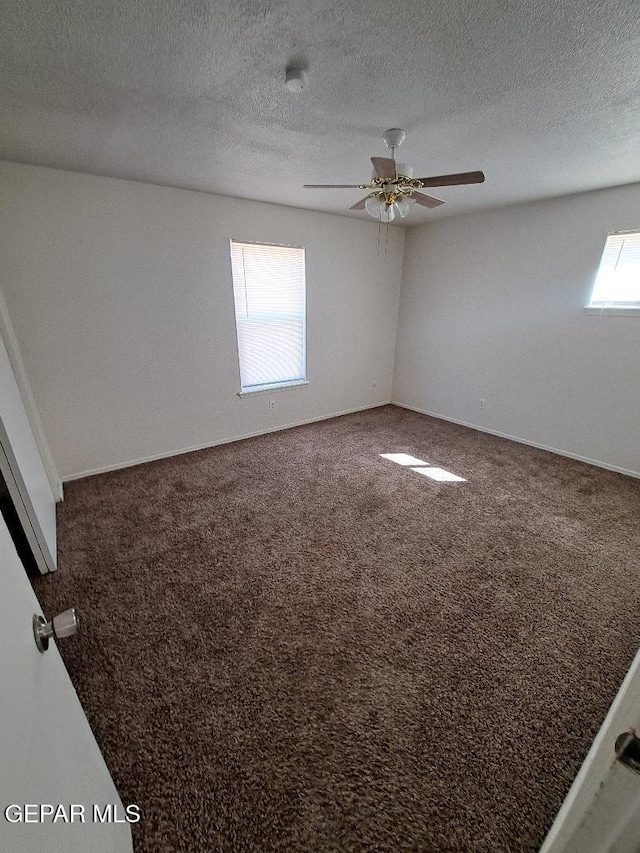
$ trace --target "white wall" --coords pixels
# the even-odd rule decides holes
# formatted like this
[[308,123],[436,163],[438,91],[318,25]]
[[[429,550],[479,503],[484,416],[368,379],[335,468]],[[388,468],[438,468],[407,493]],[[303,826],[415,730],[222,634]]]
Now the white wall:
[[[607,232],[640,227],[640,184],[552,200],[487,211],[412,229],[407,234],[397,337],[393,399],[401,404],[631,472],[640,473],[640,318],[584,315]],[[486,409],[479,409],[479,398],[487,399]]]
[[[390,397],[404,232],[390,228],[388,261],[376,256],[376,224],[284,207],[23,165],[0,163],[0,229],[2,233],[2,287],[36,402],[56,464],[63,479],[88,472],[389,401]],[[307,282],[308,386],[275,392],[276,411],[268,411],[268,395],[239,399],[239,378],[229,254],[229,238],[306,246]]]

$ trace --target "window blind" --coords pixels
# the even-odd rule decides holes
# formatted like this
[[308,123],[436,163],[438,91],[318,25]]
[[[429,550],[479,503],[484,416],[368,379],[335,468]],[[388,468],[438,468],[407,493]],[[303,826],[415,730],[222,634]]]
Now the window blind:
[[640,231],[612,233],[608,235],[598,271],[589,307],[635,308],[640,306]]
[[305,251],[301,248],[239,242],[231,240],[231,259],[241,384],[241,391],[250,391],[305,380]]

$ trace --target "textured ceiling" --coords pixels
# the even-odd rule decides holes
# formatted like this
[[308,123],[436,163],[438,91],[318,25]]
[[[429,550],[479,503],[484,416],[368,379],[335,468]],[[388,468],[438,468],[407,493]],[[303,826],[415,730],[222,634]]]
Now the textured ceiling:
[[[406,225],[502,204],[640,181],[640,3],[636,0],[384,0],[208,0],[3,0],[0,36],[0,158],[341,213],[364,194],[358,190],[304,190],[303,183],[359,183],[370,178],[369,156],[388,154],[380,135],[390,126],[402,126],[409,132],[400,156],[420,175],[484,169],[486,184],[434,191],[447,203],[436,210],[413,210]],[[290,61],[308,68],[309,88],[295,96],[284,88],[284,70]]]

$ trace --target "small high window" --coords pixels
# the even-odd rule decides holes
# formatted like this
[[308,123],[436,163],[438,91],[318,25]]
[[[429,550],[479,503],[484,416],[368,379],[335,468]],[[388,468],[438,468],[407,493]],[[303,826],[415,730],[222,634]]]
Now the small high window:
[[305,252],[302,248],[232,241],[230,245],[241,385],[241,394],[304,383],[306,378],[305,283]]
[[588,309],[595,309],[599,311],[613,310],[622,312],[632,309],[640,309],[640,231],[627,231],[608,234]]

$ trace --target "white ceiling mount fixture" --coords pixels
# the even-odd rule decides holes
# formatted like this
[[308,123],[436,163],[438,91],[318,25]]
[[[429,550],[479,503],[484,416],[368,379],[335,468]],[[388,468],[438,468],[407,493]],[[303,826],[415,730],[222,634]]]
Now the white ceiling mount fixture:
[[308,81],[308,76],[305,69],[290,67],[286,69],[285,82],[286,87],[289,92],[296,93],[302,92],[307,87]]
[[406,130],[399,128],[391,128],[383,133],[383,138],[388,148],[393,149],[401,146],[406,137]]
[[393,221],[396,217],[405,218],[416,203],[426,208],[434,208],[443,205],[445,201],[418,191],[426,187],[439,187],[483,183],[485,179],[483,171],[476,171],[418,178],[413,178],[413,169],[395,160],[395,149],[405,141],[406,131],[400,128],[391,128],[383,133],[383,139],[391,151],[391,158],[371,157],[374,172],[369,183],[354,185],[337,184],[325,185],[316,184],[312,185],[305,184],[304,188],[357,188],[370,190],[369,195],[350,207],[350,210],[365,210],[371,217],[387,224]]

